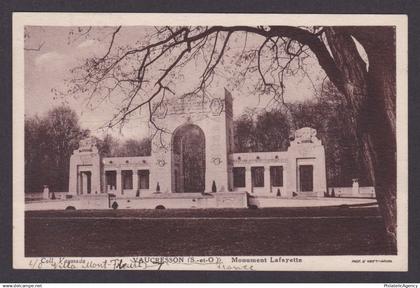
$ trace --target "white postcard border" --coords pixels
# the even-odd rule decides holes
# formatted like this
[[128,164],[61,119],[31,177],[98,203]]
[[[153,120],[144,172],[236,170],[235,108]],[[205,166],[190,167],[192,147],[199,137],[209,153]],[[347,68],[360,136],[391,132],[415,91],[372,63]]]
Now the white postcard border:
[[[50,269],[139,270],[212,270],[309,271],[407,271],[408,267],[408,102],[408,44],[407,15],[298,14],[159,14],[151,13],[145,14],[123,13],[13,13],[13,268],[18,269]],[[278,259],[302,259],[302,262],[272,262],[268,263],[234,262],[232,258],[227,256],[219,257],[196,257],[192,263],[188,263],[189,256],[183,257],[185,263],[168,263],[170,257],[155,259],[154,264],[136,264],[117,267],[113,264],[103,267],[98,264],[105,262],[135,263],[132,257],[123,257],[43,258],[25,257],[24,252],[24,110],[24,25],[72,26],[96,25],[100,26],[125,25],[162,25],[260,25],[315,25],[396,26],[397,71],[397,221],[398,255],[344,256],[237,256],[242,259]],[[93,263],[90,267],[82,261]],[[240,267],[246,263],[247,267]],[[200,264],[195,261],[204,261]]]

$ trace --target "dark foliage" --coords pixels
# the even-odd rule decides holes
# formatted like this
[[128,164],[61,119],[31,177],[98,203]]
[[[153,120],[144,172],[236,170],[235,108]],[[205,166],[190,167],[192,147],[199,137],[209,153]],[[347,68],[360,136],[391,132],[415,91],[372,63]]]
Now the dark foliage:
[[73,150],[77,149],[79,141],[88,135],[90,131],[82,129],[79,125],[76,113],[66,106],[60,106],[49,111],[45,116],[41,117],[36,116],[25,119],[25,192],[41,192],[43,185],[48,185],[51,191],[68,191],[68,186],[69,160]]
[[341,100],[340,94],[329,81],[322,88],[321,97],[315,101],[308,101],[288,104],[288,111],[277,110],[265,111],[255,116],[256,111],[247,111],[235,121],[235,152],[252,152],[285,151],[289,145],[289,136],[293,134],[293,130],[305,127],[311,127],[317,130],[317,137],[321,139],[326,151],[327,182],[329,186],[351,186],[352,178],[357,178],[362,186],[372,185],[367,176],[366,168],[361,157],[356,143],[348,131],[348,124],[345,118],[346,109]]

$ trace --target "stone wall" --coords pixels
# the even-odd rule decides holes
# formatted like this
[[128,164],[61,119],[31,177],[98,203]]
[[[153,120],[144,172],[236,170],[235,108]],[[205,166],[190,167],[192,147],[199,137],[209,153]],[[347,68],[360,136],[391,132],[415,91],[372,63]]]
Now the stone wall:
[[[233,153],[232,95],[226,89],[223,97],[200,97],[196,95],[186,95],[180,98],[167,99],[155,106],[156,112],[152,121],[163,131],[157,133],[153,139],[151,156],[143,157],[109,157],[101,158],[93,140],[89,139],[81,141],[79,149],[75,150],[70,160],[69,193],[73,195],[111,193],[126,198],[152,196],[157,192],[163,193],[186,192],[211,192],[215,189],[217,193],[237,191],[259,195],[287,197],[304,196],[324,197],[327,190],[324,146],[316,136],[316,130],[306,127],[296,131],[287,151],[243,153]],[[182,155],[174,153],[175,138],[185,140],[184,136],[178,136],[193,127],[202,140],[204,152],[204,191],[186,191],[178,184],[183,180]],[[233,169],[242,166],[245,170],[245,187],[234,187]],[[138,172],[147,172],[148,188],[140,189],[139,177],[146,177]],[[260,184],[255,185],[252,175],[252,170]],[[230,201],[228,196],[224,202],[220,200],[219,206]],[[276,175],[281,173],[281,181],[270,174]]]
[[161,103],[154,118],[156,125],[167,132],[153,138],[152,145],[153,170],[155,173],[151,173],[151,185],[155,185],[160,184],[161,192],[171,192],[175,191],[175,173],[173,149],[173,138],[179,128],[188,125],[194,125],[200,128],[203,132],[205,136],[205,192],[211,192],[213,181],[216,182],[217,192],[229,191],[231,187],[228,177],[228,152],[233,142],[229,137],[233,137],[229,131],[232,131],[231,98],[229,93],[225,90],[225,94],[218,98],[202,97],[195,95],[187,95],[183,97],[165,101]]
[[[309,128],[303,128],[296,131],[295,137],[287,151],[269,152],[234,153],[229,156],[231,167],[230,171],[235,167],[244,167],[246,171],[245,182],[247,187],[238,188],[234,187],[234,191],[246,191],[252,194],[259,195],[277,195],[279,191],[282,197],[293,197],[294,195],[323,197],[325,192],[327,191],[326,180],[325,153],[324,148],[320,140],[316,138],[316,130]],[[313,187],[312,192],[300,191],[300,183],[299,166],[308,165],[313,167]],[[277,187],[271,184],[270,169],[272,166],[281,166],[283,175],[283,186]],[[252,167],[264,167],[264,187],[254,187],[251,174]]]
[[97,149],[96,144],[92,138],[89,138],[84,140],[80,141],[78,149],[74,151],[70,158],[69,181],[69,193],[75,195],[81,194],[86,194],[87,190],[83,193],[82,184],[82,179],[86,173],[90,173],[90,193],[93,194],[103,193],[102,178],[102,171],[101,158]]
[[337,197],[346,197],[367,198],[376,198],[375,188],[372,186],[368,186],[366,187],[361,187],[356,191],[351,187],[328,187],[328,193],[331,197],[332,194],[334,189],[334,196]]
[[213,193],[209,194],[193,193],[162,193],[139,197],[112,197],[110,201],[107,194],[87,196],[76,196],[71,199],[42,200],[38,201],[30,201],[25,204],[25,210],[29,211],[34,210],[64,210],[71,207],[77,210],[84,209],[110,209],[115,201],[118,205],[118,209],[156,209],[159,207],[166,209],[196,209],[219,208],[247,208],[247,198],[245,193],[237,192],[230,193]]

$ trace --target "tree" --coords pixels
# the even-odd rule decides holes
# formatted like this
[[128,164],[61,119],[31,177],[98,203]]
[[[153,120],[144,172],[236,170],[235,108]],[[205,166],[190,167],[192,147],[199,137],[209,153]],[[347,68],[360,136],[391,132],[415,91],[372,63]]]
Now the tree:
[[148,138],[147,138],[139,140],[131,139],[126,140],[123,144],[116,148],[112,156],[122,157],[135,156],[150,156],[151,152],[151,140]]
[[95,137],[97,147],[99,152],[102,157],[122,157],[145,156],[150,156],[151,152],[151,138],[145,138],[140,140],[132,139],[128,139],[123,142],[120,141],[116,138],[109,134],[106,134],[103,138]]
[[249,152],[256,151],[257,144],[256,143],[257,139],[255,133],[254,121],[252,117],[249,113],[243,113],[238,119],[234,121],[234,128],[235,132],[234,134],[235,152]]
[[[242,79],[246,79],[248,73],[254,71],[260,75],[260,84],[258,88],[265,93],[271,93],[276,101],[284,102],[284,78],[303,68],[302,59],[313,56],[325,72],[328,78],[340,92],[347,108],[346,117],[349,124],[349,133],[357,144],[366,165],[369,177],[376,188],[377,198],[392,247],[396,247],[396,133],[395,40],[395,27],[344,27],[236,26],[184,27],[155,27],[156,31],[147,37],[144,42],[134,47],[115,47],[116,37],[123,27],[117,27],[110,36],[109,48],[102,57],[94,57],[87,60],[84,66],[77,70],[80,76],[75,79],[74,93],[81,89],[93,91],[90,97],[107,97],[102,94],[108,94],[123,86],[125,93],[119,111],[110,121],[109,126],[114,126],[125,122],[134,111],[146,107],[149,113],[149,121],[159,130],[153,119],[153,114],[159,105],[153,105],[172,93],[173,80],[180,75],[179,70],[190,62],[203,58],[204,64],[199,80],[193,93],[204,93],[213,80],[217,69],[223,64],[223,56],[229,52],[229,41],[239,33],[258,36],[261,40],[256,49],[243,50],[237,58],[247,63],[239,75]],[[354,42],[358,41],[366,53],[369,63],[368,69]]]
[[25,136],[25,192],[35,192],[33,191],[41,192],[43,185],[47,183],[43,168],[48,166],[46,155],[48,155],[48,146],[45,140],[48,138],[48,128],[47,121],[36,116],[29,118],[25,118],[24,130]]
[[112,157],[116,155],[119,148],[120,142],[110,134],[106,134],[103,138],[95,137],[96,143],[98,150],[99,154],[104,157]]
[[257,146],[257,151],[279,151],[286,150],[289,144],[289,140],[290,128],[288,119],[286,115],[280,111],[274,111],[267,111],[261,114],[257,117],[255,128],[256,139],[258,139]]
[[257,152],[278,151],[282,151],[287,149],[289,143],[290,125],[289,120],[283,112],[279,110],[266,111],[264,110],[259,113],[255,111],[247,111],[234,121],[235,131],[235,152]]
[[253,111],[245,111],[235,122],[235,138],[236,152],[279,151],[286,150],[289,145],[290,126],[296,129],[304,127],[311,127],[317,129],[317,137],[321,139],[326,151],[327,183],[331,187],[349,186],[354,178],[358,178],[360,183],[365,186],[373,185],[365,178],[366,172],[362,162],[357,157],[357,146],[347,132],[348,128],[345,119],[345,108],[337,93],[339,93],[329,81],[325,81],[320,89],[320,96],[314,100],[293,103],[289,103],[287,113],[277,109],[269,111],[263,110],[259,112]]
[[362,159],[358,155],[358,148],[352,136],[348,132],[349,128],[346,119],[346,108],[341,100],[340,92],[333,86],[331,82],[327,81],[322,86],[320,95],[316,100],[306,101],[302,103],[295,103],[288,105],[291,116],[291,125],[297,128],[308,127],[314,127],[317,131],[317,137],[321,139],[325,147],[326,154],[327,180],[328,186],[347,186],[351,184],[353,178],[358,178],[361,183],[366,186],[373,185],[368,178]]
[[79,126],[77,114],[67,106],[59,106],[49,111],[44,117],[40,118],[36,116],[25,119],[25,192],[32,192],[41,191],[43,184],[49,185],[51,191],[67,191],[68,186],[69,160],[73,150],[77,149],[80,140],[88,136],[89,130],[84,130]]
[[84,130],[79,126],[77,114],[67,106],[60,106],[50,110],[47,114],[46,119],[48,127],[48,138],[46,140],[50,148],[48,155],[50,155],[51,165],[47,171],[49,175],[48,180],[53,190],[60,191],[67,191],[68,187],[69,163],[70,157],[74,150],[78,148],[79,142],[82,139],[88,136],[89,132],[88,130]]
[[[344,95],[349,112],[347,116],[351,126],[350,132],[358,143],[366,165],[369,177],[375,186],[378,201],[386,227],[393,249],[396,249],[396,133],[396,84],[395,29],[391,27],[331,27],[325,33],[341,79],[330,79]],[[362,45],[366,52],[369,62],[369,70],[361,58],[352,37]]]

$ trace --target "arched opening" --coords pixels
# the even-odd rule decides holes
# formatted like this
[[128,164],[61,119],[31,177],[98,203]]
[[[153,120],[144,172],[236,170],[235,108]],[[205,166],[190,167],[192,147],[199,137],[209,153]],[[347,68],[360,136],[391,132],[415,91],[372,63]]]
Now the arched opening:
[[173,145],[172,149],[173,153],[173,168],[172,166],[173,174],[173,188],[177,193],[200,192],[204,192],[205,188],[205,136],[201,128],[193,124],[188,124],[177,128],[173,136]]

